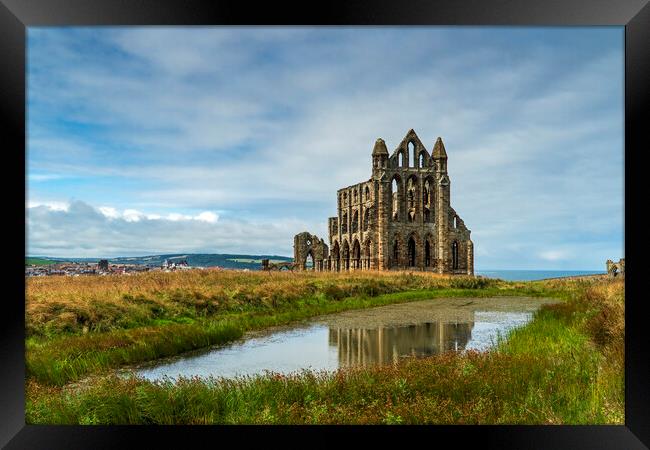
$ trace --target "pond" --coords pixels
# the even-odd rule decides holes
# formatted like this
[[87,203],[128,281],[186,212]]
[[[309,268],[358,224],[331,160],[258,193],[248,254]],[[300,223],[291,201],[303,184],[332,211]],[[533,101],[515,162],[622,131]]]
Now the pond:
[[392,364],[405,357],[422,357],[447,351],[486,350],[495,343],[499,335],[503,336],[512,328],[522,326],[532,318],[533,312],[545,303],[554,303],[558,300],[524,297],[493,297],[489,298],[449,298],[412,302],[350,311],[318,317],[296,325],[270,328],[262,331],[247,333],[242,339],[226,345],[154,362],[134,370],[138,375],[150,380],[158,380],[164,377],[231,377],[262,374],[268,371],[285,374],[302,370],[333,371],[344,367]]

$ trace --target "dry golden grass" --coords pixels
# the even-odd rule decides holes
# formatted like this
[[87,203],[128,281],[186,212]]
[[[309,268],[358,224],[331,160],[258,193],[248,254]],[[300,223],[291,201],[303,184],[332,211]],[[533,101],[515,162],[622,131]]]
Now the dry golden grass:
[[231,311],[241,311],[250,307],[265,307],[274,308],[286,302],[293,302],[312,296],[321,295],[331,299],[338,299],[352,295],[376,295],[407,290],[452,287],[471,287],[476,284],[486,285],[487,280],[471,279],[464,277],[451,279],[437,274],[425,273],[391,272],[316,273],[312,272],[253,272],[193,270],[178,272],[153,272],[122,276],[47,277],[28,279],[26,285],[26,327],[28,336],[49,336],[67,332],[105,331],[117,328],[127,328],[149,323],[153,320],[186,317],[203,317]]

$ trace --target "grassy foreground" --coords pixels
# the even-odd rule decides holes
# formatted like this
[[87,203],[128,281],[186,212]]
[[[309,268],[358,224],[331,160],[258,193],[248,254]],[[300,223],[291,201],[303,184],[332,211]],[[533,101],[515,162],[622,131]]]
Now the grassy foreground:
[[[43,279],[27,287],[27,423],[125,424],[130,423],[503,423],[623,423],[624,311],[624,284],[620,281],[555,280],[542,282],[511,283],[495,280],[440,277],[422,274],[314,274],[182,273],[98,279]],[[323,313],[434,297],[497,295],[535,295],[562,298],[561,304],[542,308],[530,324],[513,332],[488,353],[447,354],[421,359],[411,359],[394,366],[339,371],[335,374],[304,373],[288,377],[279,375],[231,380],[188,380],[154,383],[138,379],[120,379],[110,373],[115,367],[234,339],[247,330],[292,321]],[[89,374],[96,375],[81,386],[69,384]]]

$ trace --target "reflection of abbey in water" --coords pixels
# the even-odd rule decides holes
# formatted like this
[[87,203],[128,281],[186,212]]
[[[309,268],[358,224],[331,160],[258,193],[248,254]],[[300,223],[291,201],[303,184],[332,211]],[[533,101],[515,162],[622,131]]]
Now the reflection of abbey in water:
[[329,328],[329,346],[336,346],[338,350],[339,367],[389,364],[404,356],[426,356],[438,354],[450,350],[463,350],[471,338],[471,332],[474,326],[474,320],[464,322],[445,323],[438,321],[414,325],[383,327],[372,329],[340,329]]

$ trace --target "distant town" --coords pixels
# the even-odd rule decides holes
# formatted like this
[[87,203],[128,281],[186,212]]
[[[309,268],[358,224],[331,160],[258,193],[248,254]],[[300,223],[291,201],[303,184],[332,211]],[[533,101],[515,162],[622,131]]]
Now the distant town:
[[243,255],[221,254],[168,254],[137,257],[122,257],[110,259],[86,258],[69,258],[25,257],[25,277],[49,276],[117,275],[125,275],[153,271],[169,272],[187,270],[262,270],[262,261],[266,260],[275,263],[291,262],[292,258],[274,255]]
[[25,270],[26,277],[41,276],[67,276],[98,275],[131,274],[152,271],[160,271],[169,272],[180,270],[200,269],[205,270],[225,270],[220,267],[192,267],[185,260],[177,261],[165,260],[161,266],[149,266],[138,264],[110,264],[105,258],[97,263],[79,262],[68,262],[44,265],[26,265]]

